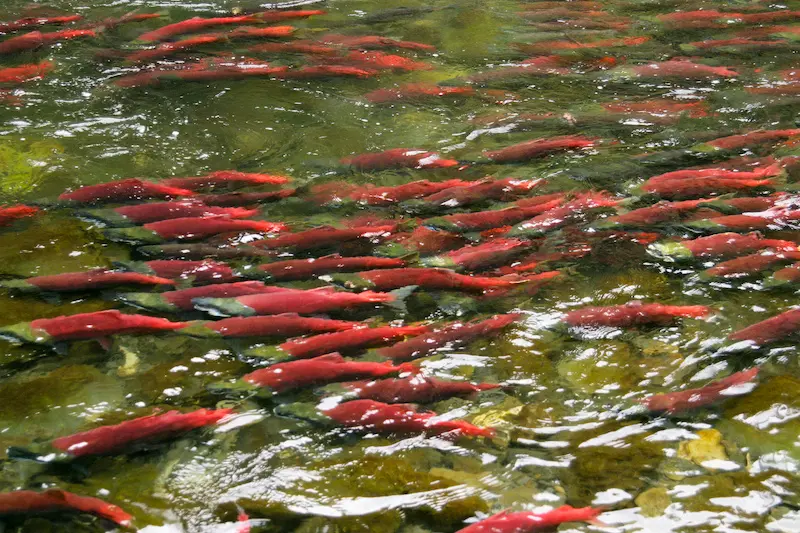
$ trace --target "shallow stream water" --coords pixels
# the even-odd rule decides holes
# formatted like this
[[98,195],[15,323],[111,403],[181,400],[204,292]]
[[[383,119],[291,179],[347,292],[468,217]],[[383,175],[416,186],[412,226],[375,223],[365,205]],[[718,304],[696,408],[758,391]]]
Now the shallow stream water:
[[[558,531],[660,532],[800,531],[800,371],[794,342],[785,341],[761,350],[725,351],[727,334],[791,308],[797,301],[794,287],[766,288],[768,272],[741,279],[702,280],[696,275],[714,262],[665,263],[648,254],[646,243],[611,237],[588,240],[589,253],[545,265],[563,274],[534,293],[489,300],[453,292],[417,291],[409,301],[408,315],[384,308],[336,314],[336,319],[434,323],[518,311],[523,318],[499,336],[440,351],[417,362],[428,376],[505,384],[502,388],[424,406],[440,415],[498,429],[495,439],[352,433],[274,414],[275,405],[319,401],[314,389],[265,400],[225,398],[209,390],[207,385],[241,376],[263,362],[241,356],[249,344],[172,335],[115,337],[109,349],[92,342],[73,343],[62,350],[0,343],[0,447],[32,447],[60,436],[161,411],[234,406],[241,414],[228,424],[195,432],[146,451],[53,465],[4,459],[0,464],[0,491],[56,487],[113,502],[135,516],[135,526],[148,533],[217,533],[237,531],[240,508],[249,516],[251,531],[449,533],[503,509],[543,511],[563,504],[603,506],[602,525],[570,523]],[[288,175],[299,196],[261,206],[261,218],[303,229],[371,214],[407,222],[415,217],[402,209],[312,205],[302,195],[309,187],[338,179],[357,184],[395,185],[419,179],[542,178],[548,183],[535,192],[603,190],[638,207],[649,203],[638,187],[653,174],[714,163],[705,153],[688,151],[706,141],[744,131],[798,128],[798,96],[748,93],[746,87],[779,86],[780,71],[798,68],[798,33],[774,47],[731,46],[692,51],[687,43],[737,36],[772,24],[797,29],[797,19],[709,28],[672,28],[656,16],[678,10],[717,9],[743,13],[800,9],[800,3],[605,0],[591,19],[623,26],[585,29],[558,15],[541,16],[522,0],[339,0],[291,6],[295,9],[324,9],[328,14],[291,22],[301,40],[331,33],[381,36],[433,45],[436,51],[387,51],[430,64],[429,70],[386,72],[364,79],[166,81],[154,87],[119,88],[113,81],[137,70],[107,51],[140,49],[136,36],[169,22],[284,6],[232,1],[55,0],[42,7],[55,13],[80,13],[88,22],[132,12],[161,12],[161,19],[123,25],[98,36],[0,57],[2,67],[50,60],[56,68],[43,78],[16,87],[0,107],[0,202],[42,206],[41,213],[0,230],[0,277],[12,279],[113,266],[117,261],[142,260],[133,246],[106,240],[100,226],[53,202],[66,189],[132,177],[156,179],[230,169]],[[623,304],[631,300],[711,307],[710,317],[642,328],[569,330],[559,321],[563,313],[583,306]],[[690,413],[664,416],[636,411],[637,398],[699,386],[754,365],[761,367],[755,389]],[[38,296],[0,292],[0,327],[55,316],[123,307],[110,291]],[[565,57],[566,73],[475,77],[533,57],[516,44],[546,41],[586,42],[623,37],[649,37],[643,44],[552,51]],[[339,162],[344,156],[399,147],[431,150],[462,164],[447,169],[356,172]],[[482,153],[531,139],[575,134],[600,139],[592,149],[550,155],[518,164],[493,164]],[[368,92],[412,82],[474,87],[474,95],[377,105],[364,97]],[[690,55],[697,63],[736,70],[738,77],[634,78],[626,68]],[[6,532],[102,531],[107,525],[88,515],[14,516],[5,521]],[[611,113],[602,103],[656,99],[705,104],[703,113]],[[740,149],[726,157],[785,157],[800,154],[793,141]],[[234,41],[167,58],[177,62],[243,50],[252,43]],[[640,228],[658,240],[697,236],[680,225]],[[785,169],[772,189],[757,189],[756,195],[796,189],[797,165]],[[584,242],[567,228],[547,237],[555,251]],[[21,19],[29,0],[3,0],[0,19]],[[303,56],[263,56],[275,64],[302,65]],[[766,236],[797,241],[800,234],[789,225]],[[610,214],[602,210],[572,224],[582,229]]]

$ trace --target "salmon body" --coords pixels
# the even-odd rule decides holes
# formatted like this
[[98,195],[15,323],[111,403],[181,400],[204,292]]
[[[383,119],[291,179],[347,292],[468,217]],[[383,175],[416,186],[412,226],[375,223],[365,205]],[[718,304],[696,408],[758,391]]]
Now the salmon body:
[[431,182],[427,180],[421,180],[398,186],[382,187],[367,186],[357,188],[350,192],[347,197],[354,201],[368,205],[377,206],[388,206],[399,202],[430,195],[439,191],[454,187],[468,183],[458,179],[441,182]]
[[279,281],[286,281],[310,279],[315,276],[336,272],[349,272],[382,268],[397,268],[405,266],[405,261],[401,259],[374,257],[343,257],[335,255],[318,258],[287,260],[264,264],[257,267],[262,271],[270,275],[272,279]]
[[195,306],[199,309],[207,311],[220,316],[233,316],[276,315],[285,313],[314,314],[369,305],[394,302],[396,297],[391,294],[366,291],[358,294],[347,292],[339,292],[330,286],[326,288],[306,290],[292,289],[275,293],[248,295],[232,298],[202,298],[194,300]]
[[530,533],[550,530],[565,522],[576,522],[580,521],[593,522],[602,511],[601,509],[588,507],[582,508],[576,508],[566,505],[544,513],[522,512],[514,512],[504,511],[461,529],[456,533]]
[[487,158],[497,163],[506,163],[521,162],[553,153],[592,147],[596,145],[596,139],[576,135],[551,138],[549,139],[536,139],[501,149],[492,151],[488,151],[484,153]]
[[780,314],[747,327],[729,335],[729,339],[737,341],[748,341],[758,346],[765,345],[780,340],[793,334],[800,329],[800,309],[791,309]]
[[177,35],[201,31],[211,27],[240,24],[256,23],[262,21],[255,15],[247,15],[243,16],[207,18],[196,17],[164,26],[156,30],[142,34],[138,38],[139,41],[162,41]]
[[454,397],[469,396],[485,390],[497,389],[502,385],[485,383],[476,384],[465,381],[456,381],[442,380],[434,377],[412,376],[411,377],[347,382],[324,388],[325,393],[333,395],[339,395],[349,398],[367,399],[389,404],[394,403],[431,403]]
[[800,260],[800,251],[793,251],[771,252],[764,252],[736,258],[720,263],[713,267],[706,270],[701,273],[701,278],[716,278],[741,277],[755,274],[782,262],[787,262]]
[[703,306],[673,306],[654,303],[643,303],[639,301],[633,301],[623,305],[604,307],[588,307],[568,312],[564,318],[564,322],[571,326],[588,327],[598,326],[621,327],[627,327],[652,324],[659,325],[666,325],[672,323],[677,317],[692,318],[701,318],[707,316],[710,312],[710,308]]
[[724,78],[737,77],[739,74],[735,71],[725,67],[714,67],[685,60],[676,60],[672,60],[652,63],[644,65],[629,67],[633,74],[638,77],[654,77],[658,78],[663,77],[671,77],[695,79],[700,78]]
[[757,377],[759,370],[757,366],[748,370],[736,373],[717,381],[711,383],[701,388],[684,390],[676,392],[649,396],[640,401],[650,412],[666,412],[670,414],[678,413],[705,406],[730,397],[726,392],[730,388],[753,381]]
[[125,293],[118,295],[117,299],[129,305],[157,312],[169,312],[190,311],[194,309],[193,299],[202,298],[233,298],[238,296],[271,292],[278,288],[266,286],[261,281],[242,281],[234,283],[223,283],[160,293]]
[[307,387],[313,385],[369,376],[376,377],[414,370],[408,363],[395,366],[390,362],[366,362],[345,360],[339,353],[330,353],[309,359],[285,362],[272,365],[266,368],[260,369],[246,375],[241,379],[245,382],[258,387],[267,388],[271,391],[277,393]]
[[83,272],[73,272],[54,275],[33,277],[22,280],[13,280],[0,283],[4,287],[18,291],[29,292],[47,291],[52,292],[64,292],[100,289],[117,286],[134,285],[154,286],[163,285],[175,285],[174,281],[166,278],[133,272],[110,271],[101,268]]
[[377,350],[378,355],[397,361],[405,361],[425,356],[444,346],[459,346],[479,338],[488,338],[498,335],[504,329],[519,319],[521,315],[515,314],[508,314],[504,315],[497,315],[489,319],[464,323],[456,322],[430,332],[421,334],[408,340]]
[[177,411],[171,411],[161,414],[151,415],[126,421],[116,425],[104,426],[76,434],[55,439],[51,443],[54,448],[76,457],[91,455],[102,455],[120,452],[129,447],[145,443],[150,443],[174,437],[195,429],[216,424],[222,419],[234,413],[232,409],[202,409],[187,413],[181,413]]
[[96,498],[79,495],[59,489],[49,489],[42,492],[38,492],[27,490],[0,493],[0,515],[33,514],[70,511],[91,514],[124,527],[130,526],[133,516],[129,514],[119,507]]
[[278,346],[281,350],[295,359],[307,358],[334,352],[358,350],[365,348],[385,345],[407,336],[420,335],[429,331],[428,326],[416,326],[394,327],[388,326],[384,327],[352,329],[344,331],[322,334],[304,338],[292,339]]
[[5,226],[9,225],[16,220],[27,217],[33,216],[39,212],[40,210],[36,207],[21,205],[12,206],[0,207],[0,226]]
[[757,146],[763,144],[774,143],[786,140],[800,135],[800,129],[786,129],[784,130],[759,130],[737,135],[720,138],[706,142],[705,144],[721,150],[736,150],[752,146]]
[[[226,338],[261,337],[293,337],[303,335],[336,332],[354,329],[363,326],[358,322],[346,321],[312,317],[305,317],[292,313],[287,313],[278,315],[243,317],[234,317],[212,322],[203,323],[203,327]],[[194,334],[195,331],[185,330],[189,334]]]
[[92,30],[83,29],[85,30],[66,30],[49,33],[42,33],[38,31],[31,32],[27,34],[11,38],[4,41],[0,42],[0,55],[15,53],[27,50],[32,50],[51,43],[81,37],[95,37],[98,35]]
[[594,209],[606,207],[616,207],[619,202],[603,191],[583,193],[570,200],[548,210],[528,220],[517,225],[505,234],[510,237],[537,237],[564,226],[574,221],[576,217],[584,216],[585,212]]
[[259,210],[251,209],[212,207],[195,198],[165,202],[146,203],[119,207],[108,211],[102,210],[93,211],[88,214],[93,218],[97,218],[107,223],[117,225],[136,225],[178,218],[189,218],[215,216],[224,216],[230,218],[247,218],[259,214]]
[[481,271],[505,265],[509,263],[529,249],[530,242],[518,239],[497,238],[475,245],[469,246],[440,255],[422,259],[420,263],[426,266],[450,268],[463,271]]
[[415,149],[397,148],[380,152],[363,154],[349,157],[342,159],[342,163],[351,166],[358,171],[375,171],[402,168],[423,169],[457,167],[459,162],[452,160],[441,159],[438,153]]
[[[488,178],[446,189],[423,198],[424,203],[447,207],[455,207],[469,205],[478,202],[483,202],[487,200],[508,201],[514,200],[545,184],[545,180],[521,180],[514,178],[493,179]],[[539,197],[543,201],[549,201],[555,199],[560,194],[553,194]]]
[[419,413],[413,409],[403,405],[392,405],[370,400],[352,400],[321,412],[334,422],[345,427],[356,428],[369,432],[407,434],[417,434],[421,433],[438,434],[453,432],[459,435],[493,437],[494,430],[487,428],[481,428],[460,420],[435,420],[435,413]]
[[38,319],[33,321],[0,328],[0,335],[17,343],[48,344],[63,341],[101,339],[114,335],[151,334],[183,328],[190,324],[183,322],[172,322],[166,319],[133,314],[123,314],[116,310],[108,310],[44,319]]
[[332,58],[328,58],[324,57],[319,59],[320,61],[333,62],[358,68],[381,71],[385,70],[400,71],[432,70],[433,66],[424,62],[414,61],[405,57],[397,55],[387,54],[377,51],[370,52],[358,50],[353,51],[342,57]]
[[456,233],[465,233],[509,226],[556,208],[564,202],[561,197],[545,203],[528,207],[524,207],[517,205],[502,209],[449,215],[423,220],[424,225]]
[[380,89],[367,93],[364,97],[369,101],[376,104],[384,104],[408,100],[416,100],[431,99],[445,97],[463,97],[475,95],[475,90],[470,87],[452,87],[418,83],[413,84],[404,84],[395,89]]
[[651,246],[651,250],[657,255],[674,259],[683,258],[714,257],[729,257],[769,248],[779,251],[798,251],[798,246],[795,242],[773,239],[765,239],[759,233],[742,234],[726,232],[706,237],[702,237],[694,239],[671,243],[655,244]]
[[597,226],[602,228],[625,227],[642,227],[669,222],[675,222],[679,221],[688,213],[694,210],[704,203],[713,202],[715,199],[701,199],[699,200],[692,200],[672,202],[662,201],[651,206],[633,210],[626,213],[609,217],[600,222]]
[[[172,219],[148,223],[143,225],[143,229],[154,234],[159,238],[165,240],[198,240],[222,233],[237,232],[257,232],[268,233],[284,231],[287,227],[282,223],[248,220],[232,219],[220,216],[212,217],[189,217]],[[146,241],[153,240],[142,235],[141,239]],[[133,239],[138,239],[137,235],[132,235]],[[123,239],[129,235],[125,234]]]
[[55,68],[55,64],[49,61],[44,61],[37,64],[30,64],[14,67],[8,67],[0,69],[0,83],[22,83],[34,79],[40,78],[50,72]]
[[0,22],[0,32],[6,33],[9,32],[28,28],[52,24],[64,24],[81,20],[83,17],[78,14],[74,15],[47,17],[29,17],[7,22]]
[[444,268],[402,268],[398,269],[374,270],[351,274],[336,274],[331,276],[335,282],[349,288],[385,290],[391,290],[412,285],[431,290],[460,290],[470,292],[482,292],[495,289],[510,288],[517,284],[524,283],[523,279],[515,277],[503,278],[484,277],[463,275]]
[[278,191],[258,192],[254,192],[250,193],[244,192],[225,194],[203,194],[196,197],[199,201],[211,206],[231,207],[240,206],[250,206],[264,202],[274,202],[292,196],[296,193],[296,189],[283,189]]
[[213,172],[204,176],[197,177],[177,178],[172,178],[163,180],[159,183],[166,185],[195,191],[201,189],[235,185],[236,186],[265,185],[263,184],[276,185],[288,183],[291,178],[276,175],[255,173],[249,173],[230,170],[222,170]]
[[141,263],[128,263],[124,265],[133,270],[151,273],[157,276],[174,280],[189,280],[197,284],[220,283],[228,283],[239,280],[240,276],[227,264],[207,259],[198,261],[174,260],[154,260]]
[[85,186],[71,192],[61,194],[58,200],[82,203],[111,202],[123,202],[156,198],[171,198],[195,195],[192,191],[158,184],[133,178],[95,185]]
[[351,49],[369,50],[372,49],[403,49],[423,51],[436,51],[435,47],[427,44],[410,41],[401,41],[381,36],[355,36],[336,34],[327,34],[320,37],[318,40],[323,43],[336,45]]
[[341,229],[330,226],[325,226],[309,230],[283,235],[270,239],[258,241],[257,245],[266,248],[292,248],[296,250],[306,250],[338,244],[344,242],[360,239],[383,239],[396,230],[397,224],[377,226],[365,226]]

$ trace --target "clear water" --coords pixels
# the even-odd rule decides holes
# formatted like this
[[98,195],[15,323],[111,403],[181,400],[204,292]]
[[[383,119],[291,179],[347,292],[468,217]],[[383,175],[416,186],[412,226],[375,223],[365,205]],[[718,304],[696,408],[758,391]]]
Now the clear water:
[[[690,281],[703,264],[665,268],[632,243],[602,242],[584,259],[554,265],[568,275],[531,297],[476,305],[481,313],[518,309],[526,318],[498,338],[439,353],[421,363],[426,375],[508,383],[507,389],[426,406],[435,412],[500,429],[505,438],[483,440],[345,435],[272,414],[275,403],[316,400],[311,391],[271,401],[246,401],[237,407],[254,418],[246,426],[194,433],[151,452],[95,459],[57,468],[7,460],[0,465],[0,490],[56,486],[116,503],[135,515],[135,525],[148,532],[234,532],[238,503],[252,519],[253,531],[442,533],[457,531],[476,518],[504,509],[541,510],[562,504],[607,506],[603,526],[572,524],[559,531],[798,531],[800,368],[791,342],[762,353],[717,354],[728,333],[782,311],[797,303],[793,289],[765,291],[759,279],[709,284]],[[610,56],[621,66],[685,55],[679,44],[728,36],[742,29],[667,30],[653,17],[679,9],[720,8],[720,3],[693,1],[606,2],[606,11],[633,20],[629,30],[586,36],[578,29],[544,32],[526,23],[517,1],[333,1],[305,6],[326,9],[329,14],[296,23],[301,39],[328,32],[384,36],[436,45],[436,53],[402,53],[433,65],[433,70],[384,74],[368,80],[174,82],[155,88],[121,89],[110,82],[131,67],[96,56],[101,50],[132,48],[135,37],[160,21],[125,25],[96,39],[77,40],[0,60],[3,67],[49,59],[58,66],[51,75],[18,88],[19,105],[0,106],[0,200],[7,204],[49,202],[65,189],[129,177],[164,178],[231,168],[288,174],[301,186],[337,179],[384,185],[424,178],[546,177],[547,191],[597,189],[631,197],[644,178],[657,172],[633,158],[640,153],[670,152],[742,130],[794,128],[800,108],[795,97],[753,96],[743,90],[797,65],[797,41],[773,49],[705,51],[697,61],[738,69],[739,78],[716,80],[617,79],[614,72],[575,66],[576,74],[490,81],[475,98],[371,106],[362,96],[369,91],[408,82],[459,84],[464,77],[525,58],[511,43],[640,35],[653,38],[642,46],[581,51],[589,61]],[[172,408],[212,407],[221,400],[206,390],[208,383],[245,374],[253,365],[235,358],[240,345],[165,337],[119,337],[108,352],[93,343],[74,343],[66,354],[2,344],[0,374],[0,448],[26,446],[85,429]],[[106,242],[97,228],[76,218],[71,210],[53,208],[0,232],[0,275],[18,277],[76,271],[131,258],[131,247]],[[480,160],[481,152],[530,139],[576,133],[605,139],[596,150],[551,156],[520,165],[473,165],[459,170],[344,173],[337,160],[349,154],[416,146],[467,162]],[[687,320],[668,327],[576,335],[556,325],[559,314],[578,306],[620,304],[632,299],[712,306],[716,314],[706,321]],[[757,363],[762,367],[757,390],[713,407],[674,417],[626,417],[618,414],[640,396],[697,386]],[[258,3],[100,0],[50,3],[49,7],[94,19],[156,10],[172,22],[195,16],[217,16]],[[0,325],[115,307],[113,301],[92,293],[47,300],[0,293]],[[660,97],[708,101],[711,115],[667,122],[603,115],[600,102]],[[264,218],[304,226],[328,223],[352,212],[287,203],[264,205]],[[101,531],[103,526],[87,516],[11,518],[5,531]],[[718,431],[723,441],[708,444],[717,463],[704,466],[684,450],[707,428]],[[480,118],[525,113],[572,114],[577,121],[509,122],[487,127]],[[447,319],[433,296],[420,298],[407,322]],[[735,11],[784,9],[776,4],[735,2],[722,6]],[[0,18],[15,19],[28,1],[4,0]],[[791,155],[797,147],[787,144],[756,151],[756,155]],[[398,7],[420,8],[395,17],[383,12]],[[704,163],[676,161],[659,172]],[[773,236],[797,240],[795,231],[781,231]]]

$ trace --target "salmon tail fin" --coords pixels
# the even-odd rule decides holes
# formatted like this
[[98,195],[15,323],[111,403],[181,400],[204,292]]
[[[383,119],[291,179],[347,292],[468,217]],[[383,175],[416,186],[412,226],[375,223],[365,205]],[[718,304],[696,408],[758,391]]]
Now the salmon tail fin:
[[392,301],[386,302],[387,306],[403,314],[407,313],[407,308],[406,299],[419,287],[416,285],[409,285],[389,292],[394,297]]
[[12,460],[16,460],[31,461],[39,463],[47,463],[48,461],[38,454],[30,450],[20,447],[12,446],[7,449],[7,457]]
[[406,362],[399,365],[397,367],[400,373],[410,372],[415,375],[421,373],[421,370],[422,369],[410,362]]

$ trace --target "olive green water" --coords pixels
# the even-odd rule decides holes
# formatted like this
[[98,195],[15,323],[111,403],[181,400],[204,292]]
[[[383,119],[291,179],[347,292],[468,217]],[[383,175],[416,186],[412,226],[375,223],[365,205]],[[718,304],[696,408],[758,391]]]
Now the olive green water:
[[[721,355],[714,351],[730,332],[783,311],[797,302],[793,289],[766,291],[756,280],[703,285],[689,281],[698,264],[667,270],[630,242],[604,242],[579,261],[557,265],[567,276],[531,297],[485,303],[426,293],[415,297],[407,322],[519,309],[527,318],[496,339],[436,354],[421,365],[429,375],[507,383],[509,388],[428,406],[431,410],[502,430],[496,440],[351,436],[271,414],[275,402],[244,402],[242,426],[200,432],[145,453],[91,460],[56,468],[9,460],[0,464],[0,491],[54,486],[115,502],[133,514],[138,528],[161,533],[234,531],[238,503],[253,520],[253,531],[446,533],[457,531],[471,519],[506,508],[533,510],[566,503],[607,505],[606,527],[574,524],[562,531],[798,531],[800,368],[792,342],[767,352]],[[761,52],[704,54],[705,64],[737,67],[743,76],[731,81],[608,81],[602,72],[492,82],[485,88],[512,92],[516,101],[500,105],[500,96],[377,107],[363,101],[365,92],[410,81],[453,82],[496,65],[525,59],[510,43],[554,39],[585,39],[579,31],[539,33],[517,16],[519,2],[441,0],[426,2],[368,0],[314,4],[330,13],[298,24],[303,38],[330,31],[419,41],[437,46],[437,53],[415,55],[436,69],[363,80],[278,81],[259,79],[124,90],[109,83],[123,71],[118,62],[95,59],[100,49],[123,48],[154,21],[123,26],[97,39],[73,42],[0,60],[2,66],[52,59],[58,66],[53,74],[18,91],[23,105],[0,107],[0,201],[10,203],[51,201],[66,188],[130,177],[191,176],[226,168],[288,174],[300,185],[342,178],[358,183],[397,184],[421,178],[546,177],[549,191],[596,188],[624,195],[654,171],[631,158],[644,152],[672,151],[745,129],[794,127],[800,105],[789,97],[755,97],[742,91],[768,74],[797,65],[797,45]],[[214,407],[221,399],[206,391],[207,384],[248,372],[252,365],[235,358],[239,345],[166,336],[116,339],[109,352],[92,343],[75,343],[65,355],[28,347],[0,345],[0,448],[25,445],[170,408]],[[13,278],[76,271],[130,258],[131,248],[106,242],[96,228],[66,210],[52,209],[0,231],[0,275]],[[578,132],[612,141],[591,152],[548,157],[525,165],[474,166],[461,170],[340,174],[339,157],[397,147],[424,147],[464,161],[478,160],[482,151],[534,138]],[[601,335],[575,336],[553,325],[560,312],[579,306],[620,304],[632,299],[712,306],[716,313],[708,320]],[[589,59],[608,55],[633,64],[681,55],[680,43],[729,35],[724,30],[666,31],[651,18],[658,13],[714,6],[713,2],[608,2],[607,11],[635,19],[629,34],[654,37],[646,45],[587,53]],[[763,369],[753,393],[690,414],[665,418],[620,416],[636,397],[699,385],[758,363]],[[706,97],[715,115],[667,124],[599,118],[597,105],[613,98]],[[48,5],[95,19],[138,11],[162,11],[170,21],[229,13],[235,2],[54,2]],[[0,325],[114,307],[114,303],[92,293],[47,300],[0,294]],[[5,532],[102,531],[102,525],[90,517],[28,517],[9,519]],[[264,207],[264,219],[311,225],[331,222],[353,210],[314,209],[294,200]],[[579,118],[575,124],[557,120],[486,131],[473,118],[493,114],[568,112]],[[4,0],[0,19],[13,19],[27,1]],[[380,12],[397,7],[427,7],[396,17]],[[797,148],[785,146],[758,154],[791,155]],[[315,400],[310,392],[280,399],[284,402]],[[800,235],[784,230],[779,237],[797,239]]]

